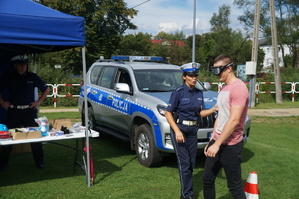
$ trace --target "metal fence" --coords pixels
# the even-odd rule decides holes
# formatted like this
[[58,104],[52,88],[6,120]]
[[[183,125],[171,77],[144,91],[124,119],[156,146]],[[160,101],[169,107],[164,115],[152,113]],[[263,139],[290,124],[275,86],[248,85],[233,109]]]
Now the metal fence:
[[[258,103],[259,99],[259,94],[267,94],[276,93],[275,90],[275,82],[256,82],[255,87],[256,103]],[[282,85],[290,85],[288,89],[287,87],[287,90],[282,90],[282,93],[291,95],[292,102],[296,101],[295,100],[295,94],[298,94],[299,92],[299,82],[281,82]],[[217,89],[219,93],[220,89],[221,90],[224,84],[225,83],[219,82],[212,82],[211,85],[215,85],[219,87]],[[265,90],[264,86],[262,85],[273,85],[273,90]],[[249,82],[245,82],[245,84],[249,85]],[[297,90],[296,88],[297,85]]]
[[[81,85],[79,84],[47,84],[52,91],[52,94],[46,96],[53,98],[53,104],[56,109],[57,103],[57,98],[72,97],[79,97],[78,92],[79,91],[73,91],[77,93],[73,93],[75,94],[70,93],[70,89],[67,93],[64,91],[60,91],[60,88],[65,87],[78,87]],[[60,92],[62,93],[59,93]]]
[[[67,91],[68,92],[66,95],[66,91],[61,91],[60,91],[62,87],[78,87],[81,85],[79,84],[48,84],[51,90],[52,88],[52,93],[46,97],[50,97],[53,98],[53,104],[55,108],[57,104],[57,98],[72,97],[79,97],[78,93],[78,89],[73,91],[77,93],[68,93],[71,91]],[[256,104],[259,100],[259,94],[268,94],[275,93],[275,82],[257,82],[255,85]],[[281,93],[290,94],[293,103],[295,100],[295,94],[299,94],[299,82],[281,82],[282,85],[289,85],[289,88],[283,91]],[[217,90],[219,92],[222,88],[224,84],[223,82],[210,82],[211,86],[216,86],[218,87],[213,90]],[[273,86],[273,90],[265,90],[264,85],[271,85]],[[245,82],[246,85],[249,85],[249,82]]]

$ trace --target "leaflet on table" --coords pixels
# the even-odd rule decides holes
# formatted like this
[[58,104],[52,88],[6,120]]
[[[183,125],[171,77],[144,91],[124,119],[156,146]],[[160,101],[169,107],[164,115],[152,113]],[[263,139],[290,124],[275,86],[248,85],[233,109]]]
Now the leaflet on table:
[[78,123],[73,124],[70,129],[70,132],[73,133],[85,133],[86,126],[85,128],[85,126],[81,126],[82,123],[80,122],[76,122]]

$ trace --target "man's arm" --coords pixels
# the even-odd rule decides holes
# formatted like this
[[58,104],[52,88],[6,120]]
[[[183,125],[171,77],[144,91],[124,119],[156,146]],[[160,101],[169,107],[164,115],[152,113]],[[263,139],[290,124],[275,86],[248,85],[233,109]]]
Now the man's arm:
[[206,153],[207,156],[214,157],[217,153],[219,149],[221,144],[232,134],[236,126],[239,124],[244,107],[242,106],[232,106],[230,110],[230,116],[223,129],[220,135],[214,144],[210,147],[208,149]]
[[33,102],[30,104],[30,108],[33,108],[39,106],[45,99],[50,91],[49,86],[42,94],[41,96],[37,101]]

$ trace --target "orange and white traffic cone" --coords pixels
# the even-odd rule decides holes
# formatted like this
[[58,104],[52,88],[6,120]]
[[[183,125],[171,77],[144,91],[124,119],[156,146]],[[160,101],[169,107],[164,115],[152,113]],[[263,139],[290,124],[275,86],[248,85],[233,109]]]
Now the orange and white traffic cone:
[[245,186],[244,188],[245,194],[247,199],[259,199],[258,190],[258,183],[257,176],[256,172],[251,171],[249,175]]

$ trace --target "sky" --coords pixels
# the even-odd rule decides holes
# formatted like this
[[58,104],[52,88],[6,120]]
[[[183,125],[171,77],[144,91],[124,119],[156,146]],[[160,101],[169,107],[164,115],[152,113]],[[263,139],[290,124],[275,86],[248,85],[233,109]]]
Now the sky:
[[[154,36],[161,31],[168,33],[181,32],[182,30],[185,35],[192,35],[193,31],[193,18],[194,0],[128,0],[124,0],[128,8],[134,7],[134,9],[138,10],[138,14],[132,20],[133,23],[138,26],[138,30],[127,30],[125,34],[134,34],[140,32],[152,34]],[[210,31],[210,20],[214,12],[218,14],[218,9],[221,5],[225,4],[231,7],[230,23],[231,21],[230,27],[237,29],[243,30],[243,25],[236,18],[244,13],[244,12],[233,5],[233,0],[196,0],[196,34],[200,34],[205,33]]]

